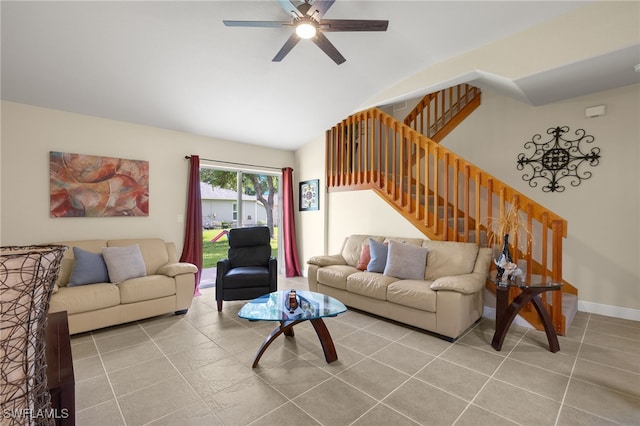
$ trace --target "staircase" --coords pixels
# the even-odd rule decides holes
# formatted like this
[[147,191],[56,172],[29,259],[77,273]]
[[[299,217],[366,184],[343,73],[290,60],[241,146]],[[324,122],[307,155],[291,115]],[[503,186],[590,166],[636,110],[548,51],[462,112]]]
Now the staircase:
[[[496,178],[437,143],[480,104],[480,90],[465,84],[425,96],[403,122],[376,108],[355,113],[326,132],[326,183],[329,191],[339,191],[371,189],[430,239],[469,242],[490,247],[502,237],[496,234],[496,226],[510,211],[515,210],[523,230],[510,237],[513,260],[524,270],[527,282],[563,282],[563,291],[543,294],[543,301],[547,306],[557,333],[563,336],[574,315],[577,304],[577,289],[562,279],[562,244],[567,232],[567,221]],[[529,305],[521,310],[521,315],[538,330],[543,328],[534,309]],[[495,286],[488,281],[487,289],[495,293]],[[516,297],[520,290],[512,289],[511,297]],[[563,308],[563,299],[572,301]]]
[[461,84],[450,88],[425,95],[404,120],[404,124],[438,143],[479,106],[481,101],[481,91],[476,87],[466,84]]

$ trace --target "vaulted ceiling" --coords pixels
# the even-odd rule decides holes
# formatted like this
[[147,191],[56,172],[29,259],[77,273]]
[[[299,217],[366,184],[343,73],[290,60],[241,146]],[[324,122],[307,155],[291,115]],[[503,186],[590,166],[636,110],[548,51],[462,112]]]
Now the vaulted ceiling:
[[[595,2],[532,1],[495,2],[473,1],[379,1],[337,0],[324,17],[328,19],[389,19],[387,32],[333,32],[326,35],[347,60],[338,66],[309,40],[301,40],[282,62],[270,61],[291,34],[292,28],[240,28],[223,26],[222,20],[287,20],[288,16],[276,0],[252,1],[230,1],[56,2],[1,2],[1,97],[6,100],[224,139],[294,150],[323,134],[325,130],[355,111],[368,106],[388,104],[464,81],[496,89],[534,105],[640,82],[640,73],[633,71],[633,65],[640,63],[640,42],[618,34],[602,34],[614,40],[595,45],[589,38],[602,29],[595,26],[579,32],[559,33],[565,45],[577,47],[561,55],[552,48],[513,55],[521,69],[492,69],[492,55],[519,40],[536,39],[535,31],[549,38],[545,31],[567,25],[580,28],[583,11]],[[637,6],[622,25],[640,25]],[[506,49],[502,56],[514,54]],[[481,53],[486,63],[476,58]]]

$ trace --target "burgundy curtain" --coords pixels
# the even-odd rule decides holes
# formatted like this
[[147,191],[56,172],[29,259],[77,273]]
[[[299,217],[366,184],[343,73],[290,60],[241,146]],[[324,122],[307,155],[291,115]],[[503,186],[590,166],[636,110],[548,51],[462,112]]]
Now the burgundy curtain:
[[193,154],[190,158],[190,164],[188,190],[188,196],[186,218],[186,225],[184,243],[180,261],[191,263],[197,266],[198,270],[196,276],[194,294],[199,296],[199,286],[202,268],[203,252],[202,219],[201,194],[200,191],[199,156]]
[[296,241],[295,222],[295,216],[293,188],[293,168],[285,168],[282,170],[283,176],[283,237],[285,260],[285,267],[286,277],[302,276],[299,265],[298,253]]

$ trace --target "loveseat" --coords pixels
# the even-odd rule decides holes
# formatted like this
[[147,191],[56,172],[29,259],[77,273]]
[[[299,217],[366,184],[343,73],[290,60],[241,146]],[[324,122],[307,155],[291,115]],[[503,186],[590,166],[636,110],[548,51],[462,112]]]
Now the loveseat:
[[74,334],[169,313],[185,313],[191,304],[194,293],[196,265],[179,262],[174,244],[157,238],[136,239],[64,241],[56,243],[67,246],[50,303],[49,312],[67,311],[70,334]]
[[350,235],[345,241],[339,254],[311,257],[308,261],[308,284],[310,290],[325,294],[342,301],[347,306],[429,331],[449,340],[455,340],[482,316],[485,284],[491,261],[491,250],[470,243],[435,241],[416,238],[401,238],[367,235]]

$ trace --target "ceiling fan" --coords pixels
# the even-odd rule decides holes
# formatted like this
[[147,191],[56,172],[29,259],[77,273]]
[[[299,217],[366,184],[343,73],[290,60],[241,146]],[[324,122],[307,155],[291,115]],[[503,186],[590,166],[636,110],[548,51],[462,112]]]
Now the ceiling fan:
[[346,61],[344,57],[323,33],[328,32],[375,31],[386,31],[388,27],[388,20],[333,19],[321,19],[336,0],[306,0],[302,1],[294,0],[277,0],[280,5],[288,14],[292,15],[292,20],[282,21],[240,21],[222,20],[226,26],[247,27],[291,27],[296,29],[271,61],[280,62],[301,39],[310,39],[338,65]]

